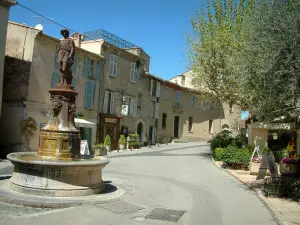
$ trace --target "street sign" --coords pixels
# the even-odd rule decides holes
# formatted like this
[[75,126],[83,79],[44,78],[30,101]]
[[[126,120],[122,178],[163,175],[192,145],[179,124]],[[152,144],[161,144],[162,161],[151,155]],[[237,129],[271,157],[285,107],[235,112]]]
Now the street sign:
[[128,113],[128,105],[122,105],[121,115],[122,115],[126,116]]
[[277,165],[276,165],[274,156],[272,152],[271,152],[267,154],[263,154],[262,160],[260,166],[256,179],[257,180],[264,179],[267,171],[268,168],[270,173],[270,174],[272,178],[274,177],[278,177],[278,170]]
[[245,120],[249,118],[249,111],[241,111],[241,120]]

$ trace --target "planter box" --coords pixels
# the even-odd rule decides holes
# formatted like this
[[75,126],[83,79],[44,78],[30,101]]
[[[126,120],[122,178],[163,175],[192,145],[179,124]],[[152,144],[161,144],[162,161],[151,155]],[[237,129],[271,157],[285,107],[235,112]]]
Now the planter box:
[[[250,175],[257,175],[259,170],[260,164],[260,163],[251,162],[250,165]],[[269,176],[270,174],[268,168],[266,174],[267,175]]]
[[95,149],[95,156],[103,156],[107,155],[107,151],[104,147],[103,149]]
[[296,175],[297,171],[297,164],[290,164],[280,163],[280,174],[283,176],[292,176]]

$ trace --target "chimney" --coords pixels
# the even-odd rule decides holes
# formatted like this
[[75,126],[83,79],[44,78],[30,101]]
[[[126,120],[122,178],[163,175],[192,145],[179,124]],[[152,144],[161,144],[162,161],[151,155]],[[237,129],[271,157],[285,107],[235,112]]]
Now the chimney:
[[77,33],[75,33],[71,36],[75,43],[75,46],[80,47],[81,47],[81,45],[82,35],[76,32]]

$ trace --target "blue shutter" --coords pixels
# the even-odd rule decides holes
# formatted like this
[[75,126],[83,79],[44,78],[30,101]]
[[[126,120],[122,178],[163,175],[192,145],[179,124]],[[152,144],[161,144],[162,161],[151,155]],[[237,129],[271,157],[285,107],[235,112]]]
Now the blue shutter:
[[97,63],[98,61],[97,70],[97,80],[100,81],[101,80],[102,70],[102,65],[101,61],[98,60]]
[[72,66],[72,74],[77,74],[77,66],[78,58],[78,54],[79,53],[75,52],[74,57],[74,62]]
[[86,81],[85,99],[85,103],[84,104],[86,109],[93,109],[94,107],[94,97],[95,83],[92,81],[88,81],[90,80]]
[[83,75],[86,79],[88,76],[89,63],[89,59],[88,56],[85,56],[84,59],[84,66],[83,71]]
[[54,88],[55,84],[59,83],[60,81],[60,73],[56,71],[52,73],[52,81],[51,88]]

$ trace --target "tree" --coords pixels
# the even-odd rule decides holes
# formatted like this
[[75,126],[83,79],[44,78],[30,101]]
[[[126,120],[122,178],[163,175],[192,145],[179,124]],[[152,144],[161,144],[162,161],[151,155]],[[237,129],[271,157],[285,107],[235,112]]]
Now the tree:
[[240,53],[239,60],[240,70],[244,71],[243,90],[248,95],[251,102],[251,110],[260,120],[267,121],[273,121],[276,117],[285,115],[289,117],[290,112],[299,107],[298,103],[300,96],[300,16],[300,4],[299,0],[275,0],[264,4],[248,24],[252,33],[244,48]]
[[251,31],[244,28],[250,26],[245,26],[246,18],[250,18],[255,11],[257,1],[253,0],[246,1],[242,0],[232,1],[234,0],[213,0],[212,3],[208,0],[207,7],[197,12],[196,17],[191,20],[193,31],[187,35],[190,64],[190,66],[194,73],[194,82],[196,87],[201,90],[200,99],[205,100],[210,100],[218,102],[227,103],[231,106],[235,104],[245,108],[248,104],[248,97],[243,93],[241,71],[237,65],[239,58],[241,49],[243,49]]

